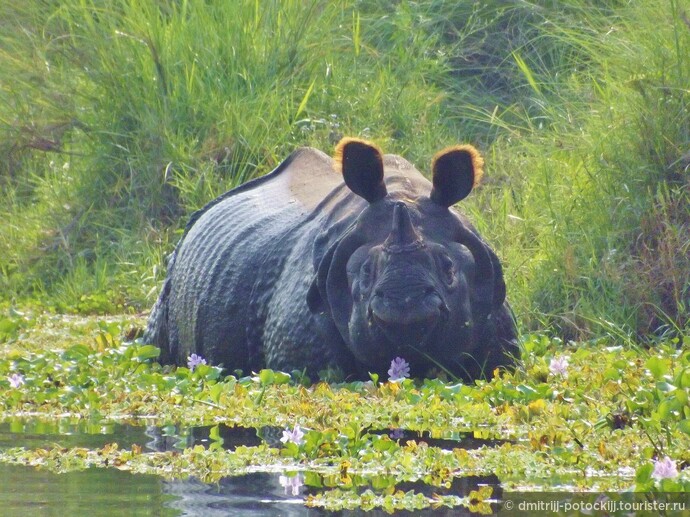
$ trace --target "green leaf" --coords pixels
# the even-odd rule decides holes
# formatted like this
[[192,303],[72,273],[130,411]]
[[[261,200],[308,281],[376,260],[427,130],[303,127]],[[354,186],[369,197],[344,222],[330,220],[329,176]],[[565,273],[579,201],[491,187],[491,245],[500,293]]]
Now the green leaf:
[[389,437],[385,435],[379,437],[375,440],[374,440],[372,444],[374,449],[380,452],[383,452],[389,450],[394,447],[397,447],[396,443],[389,438]]
[[314,79],[311,83],[302,100],[294,116],[293,120],[297,120],[299,116],[306,108],[307,104],[315,85],[316,79]]
[[690,368],[685,368],[680,372],[679,372],[674,380],[676,385],[681,388],[690,388]]
[[275,379],[275,374],[273,370],[267,369],[262,369],[259,373],[259,379],[262,385],[267,386],[273,384]]
[[672,407],[671,403],[667,400],[663,400],[658,406],[657,409],[657,413],[659,417],[660,421],[664,421],[668,419],[671,413]]
[[690,419],[683,419],[685,420],[681,420],[678,424],[678,429],[684,433],[688,435],[690,435]]
[[0,319],[0,342],[4,342],[14,338],[18,335],[18,331],[20,326],[18,321],[7,318],[2,318],[4,319]]
[[88,347],[84,345],[74,345],[63,352],[62,359],[70,361],[77,361],[82,360],[86,358],[91,354],[92,350]]
[[209,388],[209,397],[213,402],[218,403],[224,387],[225,387],[225,384],[221,383],[217,383]]
[[379,475],[372,478],[372,487],[376,490],[382,491],[389,488],[394,487],[397,482],[395,476],[383,476]]
[[273,384],[278,385],[284,384],[288,383],[291,379],[291,376],[287,373],[279,371],[275,371],[274,373],[274,377]]
[[628,367],[628,362],[624,359],[617,359],[619,360],[615,360],[612,364],[615,368],[617,368],[621,370],[626,370]]
[[361,429],[359,425],[351,422],[343,427],[341,431],[342,435],[346,436],[350,440],[355,440],[359,434]]
[[518,67],[524,76],[530,86],[537,94],[541,95],[540,87],[536,80],[534,75],[528,64],[521,57],[518,53],[514,51],[512,55]]
[[289,442],[284,445],[284,447],[281,451],[281,455],[283,456],[290,457],[297,457],[299,454],[299,448],[295,443]]
[[406,401],[411,404],[415,404],[419,403],[422,399],[422,397],[420,394],[412,392],[408,392],[407,394],[406,392]]
[[359,56],[360,52],[361,44],[361,27],[360,12],[353,12],[352,15],[353,19],[352,28],[352,39],[354,47],[355,56]]
[[521,384],[516,387],[517,391],[524,395],[526,401],[530,401],[535,400],[541,398],[541,395],[537,389],[525,384]]
[[645,365],[647,369],[651,372],[652,376],[657,380],[663,377],[667,373],[668,369],[668,364],[663,360],[657,357],[650,357],[647,361]]
[[[303,449],[308,453],[318,449],[319,445],[323,442],[324,435],[320,432],[311,430],[305,433]],[[291,445],[298,449],[297,445],[289,441],[286,445],[287,446]]]
[[606,370],[605,371],[603,376],[604,380],[619,380],[621,377],[621,373],[619,369],[614,368],[610,368]]
[[677,389],[676,386],[664,381],[660,382],[656,382],[656,389],[664,393],[669,393]]
[[651,479],[651,475],[653,471],[654,467],[651,463],[646,463],[646,464],[637,469],[636,476],[636,483],[641,484],[648,483]]
[[137,348],[134,354],[134,358],[141,360],[146,360],[151,359],[158,358],[160,354],[160,350],[158,347],[151,345],[144,345]]
[[209,434],[209,438],[213,441],[222,444],[224,440],[223,439],[220,434],[220,427],[217,425],[211,428]]
[[304,473],[304,484],[310,487],[319,488],[323,487],[322,477],[323,476],[315,472],[308,471]]

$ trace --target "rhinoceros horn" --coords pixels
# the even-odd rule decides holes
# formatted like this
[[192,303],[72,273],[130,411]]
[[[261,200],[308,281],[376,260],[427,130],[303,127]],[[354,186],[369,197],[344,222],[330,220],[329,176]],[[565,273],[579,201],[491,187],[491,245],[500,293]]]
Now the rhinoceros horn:
[[390,253],[399,253],[416,250],[424,246],[423,240],[417,232],[413,225],[407,206],[401,202],[397,202],[394,207],[392,230],[383,244],[385,250]]

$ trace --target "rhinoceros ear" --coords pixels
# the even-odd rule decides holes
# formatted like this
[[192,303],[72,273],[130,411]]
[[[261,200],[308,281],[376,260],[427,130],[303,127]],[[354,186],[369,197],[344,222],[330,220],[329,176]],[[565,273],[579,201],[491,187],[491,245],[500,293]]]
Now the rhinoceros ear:
[[459,145],[444,149],[435,155],[432,162],[433,186],[430,197],[435,203],[445,207],[449,207],[465,198],[478,183],[483,173],[483,160],[477,150],[472,145]]
[[350,190],[370,203],[374,203],[387,195],[387,190],[383,178],[384,174],[382,153],[378,147],[367,141],[349,137],[343,139],[337,144],[334,157],[336,164],[336,168],[342,172],[344,180]]

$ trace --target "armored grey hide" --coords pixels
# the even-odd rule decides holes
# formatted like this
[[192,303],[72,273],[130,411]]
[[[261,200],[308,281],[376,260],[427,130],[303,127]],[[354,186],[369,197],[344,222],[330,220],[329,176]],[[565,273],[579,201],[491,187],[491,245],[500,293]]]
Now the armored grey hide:
[[481,158],[468,145],[443,151],[434,159],[432,184],[408,162],[397,156],[383,155],[369,142],[346,138],[338,147],[335,161],[316,149],[304,148],[293,153],[270,174],[229,191],[193,214],[182,238],[169,261],[167,277],[143,338],[161,348],[161,361],[184,365],[192,352],[212,363],[248,373],[266,367],[282,371],[305,370],[313,376],[326,369],[339,369],[348,378],[368,378],[369,371],[385,376],[392,359],[402,357],[410,363],[412,376],[429,376],[440,372],[468,379],[491,374],[494,368],[510,364],[517,351],[514,326],[506,300],[500,261],[466,219],[450,207],[470,193],[481,171]]

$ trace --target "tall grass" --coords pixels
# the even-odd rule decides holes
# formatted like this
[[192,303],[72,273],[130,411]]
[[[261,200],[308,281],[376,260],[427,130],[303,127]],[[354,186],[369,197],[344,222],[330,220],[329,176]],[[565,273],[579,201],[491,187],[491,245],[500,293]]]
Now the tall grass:
[[558,66],[543,67],[539,60],[527,59],[517,63],[534,95],[531,113],[523,104],[508,108],[504,132],[492,146],[495,173],[504,182],[486,193],[483,206],[490,214],[484,230],[495,235],[511,267],[509,280],[519,311],[528,327],[557,326],[567,337],[582,338],[616,327],[630,333],[646,333],[672,321],[678,328],[687,325],[690,276],[688,190],[687,151],[690,140],[690,95],[687,79],[690,68],[690,27],[678,3],[661,1],[633,5],[613,12],[610,17],[589,21],[586,32],[569,25],[550,32],[549,39],[562,41],[561,47],[575,50]]
[[121,304],[139,309],[151,303],[164,268],[162,257],[170,250],[188,214],[222,191],[270,169],[298,145],[313,145],[327,151],[344,134],[373,138],[388,151],[405,154],[424,171],[435,150],[456,141],[472,141],[484,149],[489,169],[485,185],[464,207],[505,261],[510,296],[524,329],[549,326],[574,339],[616,329],[624,334],[688,325],[688,189],[690,38],[688,15],[677,1],[465,2],[426,0],[417,2],[288,0],[279,2],[237,1],[34,0],[0,7],[0,128],[0,181],[3,187],[0,215],[9,222],[0,228],[0,281],[7,301],[39,296],[62,309],[118,311]]

